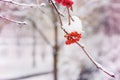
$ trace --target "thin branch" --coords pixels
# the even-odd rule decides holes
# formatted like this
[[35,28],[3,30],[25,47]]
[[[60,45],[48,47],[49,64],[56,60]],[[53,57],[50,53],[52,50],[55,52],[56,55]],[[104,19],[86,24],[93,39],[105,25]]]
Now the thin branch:
[[51,3],[52,3],[53,8],[55,9],[58,15],[58,16],[60,23],[61,26],[60,26],[63,31],[67,34],[69,33],[62,27],[63,25],[61,17],[58,10],[56,6],[52,0],[47,0]]
[[[96,62],[92,57],[92,56],[87,52],[87,50],[85,49],[85,47],[78,42],[75,43],[83,50],[83,51],[94,65],[95,65],[96,67],[105,73],[112,77],[115,78],[115,75],[112,73],[103,68],[99,63]],[[65,33],[68,34],[68,32],[62,27],[61,28]],[[60,16],[56,7],[54,7],[57,13],[58,13],[58,16]],[[52,2],[53,5],[56,5],[52,2],[52,0],[50,0]],[[61,24],[61,26],[62,26],[62,20],[60,24]],[[69,15],[70,17],[71,17],[72,20],[72,17],[70,16],[70,14]],[[59,18],[61,20],[61,18]],[[68,12],[69,13],[69,12]],[[71,38],[72,38],[72,37]]]
[[12,0],[0,0],[1,1],[6,3],[10,3],[18,6],[28,7],[32,7],[39,8],[47,5],[44,4],[46,3],[36,4],[31,4],[19,3]]
[[68,12],[68,23],[69,21],[68,25],[70,25],[71,24],[70,15],[71,17],[70,13],[69,8],[67,8]]
[[68,19],[69,23],[68,23],[70,26],[71,22],[70,23],[71,19],[73,21],[75,20],[71,17],[70,10],[67,6],[68,14]]
[[114,73],[112,73],[108,71],[104,68],[98,63],[94,60],[90,54],[91,53],[88,53],[84,46],[77,42],[75,43],[80,47],[90,60],[96,67],[104,72],[110,76],[114,78],[115,78],[115,77]]
[[48,71],[50,72],[46,72],[40,73],[41,72],[37,73],[31,74],[19,76],[20,77],[8,78],[4,79],[0,79],[1,80],[18,80],[30,78],[34,77],[47,75],[53,73],[53,71]]
[[51,0],[48,2],[52,4],[52,5],[56,10],[58,14],[64,17],[64,16],[57,8],[57,7],[52,0]]
[[61,25],[64,25],[62,24],[61,15],[63,16],[59,11],[56,6],[52,0],[49,0],[53,7],[56,11],[58,15],[60,22]]
[[18,21],[10,19],[7,18],[0,15],[0,19],[1,17],[3,19],[11,22],[19,25],[26,25],[28,23],[24,22]]
[[[33,61],[32,59],[32,65],[34,69],[36,66],[36,34],[35,36],[36,29],[33,27],[33,34],[32,32],[33,36],[33,46],[32,44],[33,48],[32,53],[32,57]],[[37,26],[35,24],[33,26]]]
[[58,53],[59,49],[58,42],[58,28],[55,24],[54,30],[55,34],[54,32],[55,36],[55,37],[54,41],[55,39],[55,44],[53,50],[54,50],[53,55],[53,59],[54,65],[53,63],[54,69],[54,80],[58,80],[58,72],[57,68],[58,66]]

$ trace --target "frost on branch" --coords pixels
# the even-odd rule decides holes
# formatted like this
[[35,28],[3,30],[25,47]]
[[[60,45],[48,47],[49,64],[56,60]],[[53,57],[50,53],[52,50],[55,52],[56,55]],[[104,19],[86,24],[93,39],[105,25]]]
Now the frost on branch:
[[[24,7],[29,8],[38,8],[45,7],[47,5],[45,3],[37,4],[31,4],[21,3],[11,0],[0,0],[0,2],[7,3],[8,3],[8,4],[6,5],[10,6],[8,5],[9,4],[12,4],[13,6],[17,5],[15,6],[26,8]],[[24,21],[25,22],[19,21],[5,17],[1,15],[0,14],[0,18],[1,18],[5,20],[9,21],[16,24],[22,25],[26,25],[27,23]],[[20,9],[20,8],[19,7],[19,9]],[[7,13],[7,15],[8,15],[8,14]]]
[[0,0],[0,1],[13,4],[18,6],[27,7],[31,7],[40,8],[46,6],[46,4],[45,3],[37,4],[31,4],[19,3],[12,0]]
[[28,22],[23,22],[10,19],[7,18],[0,15],[0,19],[1,18],[10,22],[20,25],[26,25],[27,23]]

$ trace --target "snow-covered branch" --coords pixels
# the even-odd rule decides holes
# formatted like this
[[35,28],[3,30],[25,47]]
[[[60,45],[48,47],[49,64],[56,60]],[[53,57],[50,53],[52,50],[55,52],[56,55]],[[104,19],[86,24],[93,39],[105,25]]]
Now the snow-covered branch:
[[18,6],[27,7],[36,8],[40,8],[44,6],[46,6],[46,4],[45,3],[37,4],[29,4],[21,3],[10,0],[0,0],[2,2],[13,4]]
[[24,22],[18,21],[10,19],[0,15],[0,19],[1,17],[3,19],[11,22],[19,25],[26,25],[28,23]]
[[[104,68],[98,63],[94,60],[90,54],[89,52],[88,54],[88,52],[84,46],[82,45],[77,41],[76,43],[83,51],[94,65],[99,69],[110,76],[114,78],[115,78],[115,75],[112,73],[108,71]],[[66,30],[66,28],[65,30],[63,26],[62,28],[63,24],[61,20],[61,17],[53,1],[51,0],[50,0],[52,4],[58,15],[60,21],[61,27],[62,31],[63,30],[65,34],[69,34]],[[70,39],[74,39],[74,37],[69,37]],[[69,23],[69,25],[70,25],[70,24]]]

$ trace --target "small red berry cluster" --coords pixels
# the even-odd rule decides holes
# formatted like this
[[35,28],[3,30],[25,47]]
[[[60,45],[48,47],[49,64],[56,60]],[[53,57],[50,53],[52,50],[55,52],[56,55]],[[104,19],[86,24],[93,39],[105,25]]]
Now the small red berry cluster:
[[56,2],[63,5],[64,6],[68,7],[68,8],[72,7],[73,3],[73,1],[71,0],[55,0]]
[[65,45],[68,45],[76,42],[79,41],[82,36],[82,35],[78,33],[75,31],[73,32],[72,32],[68,34],[67,33],[64,37],[67,39],[65,43],[67,44]]

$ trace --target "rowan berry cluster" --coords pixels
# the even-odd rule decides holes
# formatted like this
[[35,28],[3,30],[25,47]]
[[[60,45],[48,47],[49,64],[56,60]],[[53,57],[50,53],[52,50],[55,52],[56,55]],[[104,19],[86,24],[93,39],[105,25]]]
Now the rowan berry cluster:
[[76,42],[79,41],[82,36],[82,35],[75,31],[73,32],[72,32],[68,34],[67,33],[64,37],[67,39],[65,43],[67,44],[65,45],[68,45]]
[[73,1],[71,0],[55,0],[58,4],[63,4],[61,5],[65,6],[69,8],[72,7],[73,3]]

